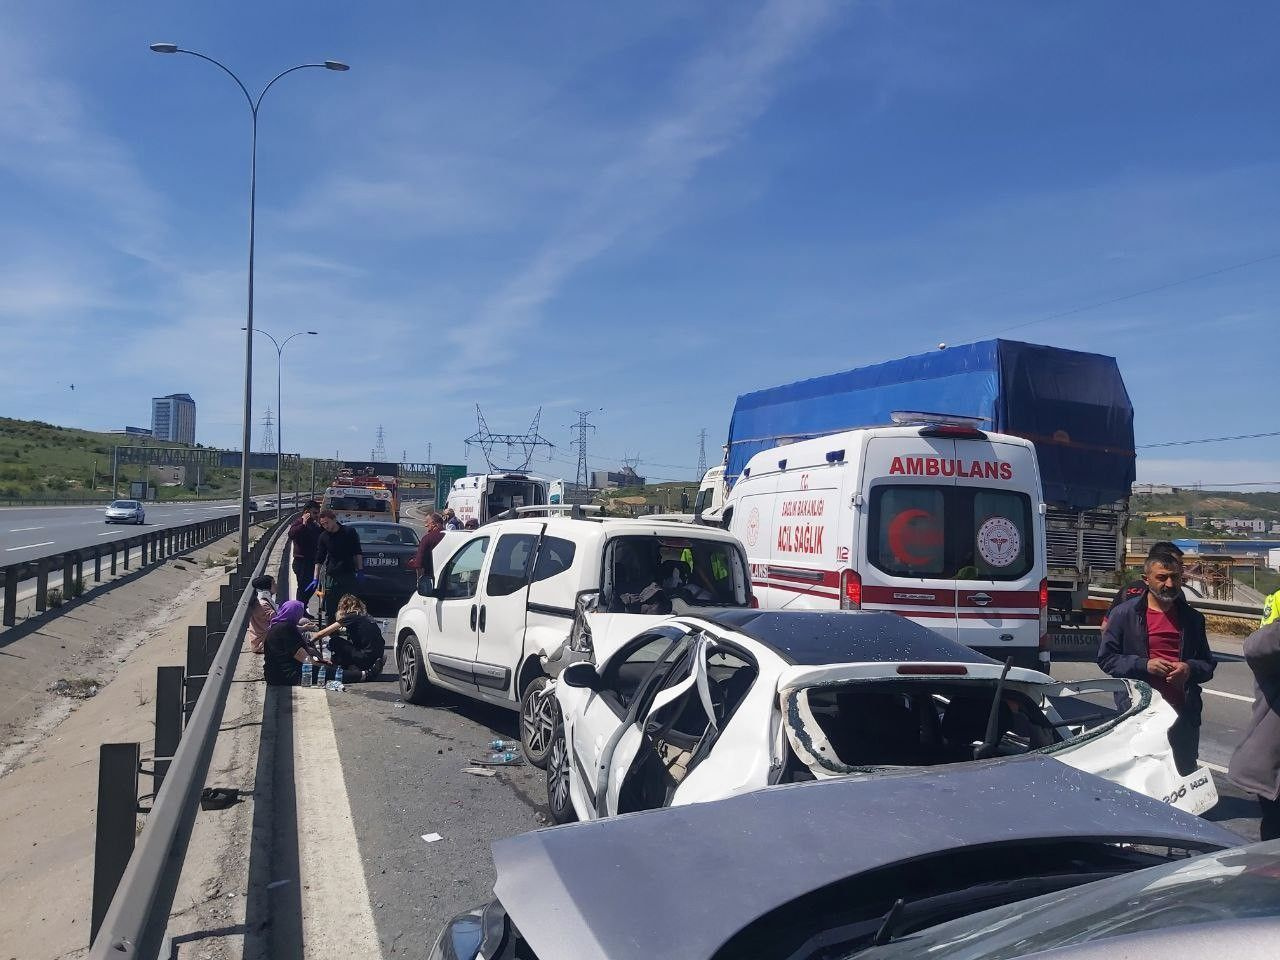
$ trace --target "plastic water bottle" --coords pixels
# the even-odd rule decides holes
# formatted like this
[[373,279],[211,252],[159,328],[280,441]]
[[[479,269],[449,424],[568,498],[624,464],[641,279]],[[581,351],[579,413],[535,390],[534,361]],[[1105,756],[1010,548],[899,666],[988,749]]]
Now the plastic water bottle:
[[504,752],[510,750],[515,747],[515,743],[498,739],[491,741],[488,746],[493,750],[499,752]]
[[334,682],[337,686],[337,689],[341,689],[343,682],[343,667],[340,665],[336,667],[334,675]]
[[517,758],[517,754],[509,750],[504,752],[496,752],[490,755],[488,762],[492,764],[509,764],[515,762]]
[[326,686],[326,678],[327,668],[323,663],[319,665],[318,672],[318,685],[322,687]]
[[309,658],[302,663],[301,686],[308,687],[312,686],[313,678],[312,672],[313,668]]

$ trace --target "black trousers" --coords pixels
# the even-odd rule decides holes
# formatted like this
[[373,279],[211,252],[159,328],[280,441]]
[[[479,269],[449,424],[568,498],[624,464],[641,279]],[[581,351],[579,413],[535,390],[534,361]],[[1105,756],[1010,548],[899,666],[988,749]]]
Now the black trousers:
[[1261,809],[1260,839],[1265,841],[1280,838],[1280,797],[1274,800],[1259,796],[1258,798]]
[[308,585],[314,578],[314,558],[305,558],[295,557],[292,561],[292,569],[295,582],[296,599],[307,605],[315,589],[308,589]]
[[1180,775],[1187,776],[1194,772],[1198,765],[1198,751],[1200,736],[1200,716],[1190,717],[1180,714],[1169,729],[1168,736],[1176,766]]

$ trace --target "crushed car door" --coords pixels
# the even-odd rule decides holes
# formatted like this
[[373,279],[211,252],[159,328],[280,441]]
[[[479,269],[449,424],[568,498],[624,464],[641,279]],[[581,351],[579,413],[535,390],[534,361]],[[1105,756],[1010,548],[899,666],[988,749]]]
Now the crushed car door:
[[608,815],[669,805],[676,789],[705,752],[701,749],[718,728],[708,682],[707,657],[715,642],[705,634],[698,634],[685,656],[673,662],[671,667],[646,694],[643,703],[638,699],[616,744],[608,757],[606,790],[603,802]]
[[1064,763],[1106,779],[1198,816],[1216,805],[1219,796],[1210,770],[1202,765],[1185,777],[1178,771],[1168,739],[1168,729],[1177,717],[1172,707],[1142,681],[1108,678],[1061,683],[1047,689],[1045,714],[1052,722],[1061,722],[1065,741],[1042,751]]

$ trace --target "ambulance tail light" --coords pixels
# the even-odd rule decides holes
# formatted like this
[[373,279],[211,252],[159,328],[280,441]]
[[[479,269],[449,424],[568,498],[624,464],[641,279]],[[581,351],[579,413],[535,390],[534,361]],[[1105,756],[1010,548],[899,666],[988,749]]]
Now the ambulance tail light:
[[1050,637],[1048,631],[1048,605],[1049,595],[1047,578],[1041,581],[1039,589],[1039,618],[1040,634],[1037,658],[1042,670],[1047,673],[1049,670],[1051,657],[1050,646]]
[[972,426],[956,425],[935,425],[920,429],[920,436],[934,438],[969,439],[986,439],[986,434]]
[[1047,578],[1043,578],[1040,583],[1039,588],[1039,609],[1042,611],[1047,611],[1049,603],[1049,595],[1048,582]]
[[847,569],[842,572],[841,578],[840,605],[841,610],[856,610],[861,609],[862,597],[862,583],[859,573],[854,570]]

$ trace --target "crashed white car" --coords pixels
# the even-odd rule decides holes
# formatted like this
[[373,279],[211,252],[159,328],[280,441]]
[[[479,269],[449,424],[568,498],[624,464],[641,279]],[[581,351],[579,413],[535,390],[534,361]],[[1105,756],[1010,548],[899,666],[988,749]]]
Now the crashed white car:
[[895,770],[1033,753],[1052,757],[1198,815],[1218,801],[1214,780],[1204,767],[1185,777],[1178,773],[1166,735],[1175,712],[1143,682],[1109,678],[1061,683],[1038,671],[1007,667],[893,613],[739,610],[660,619],[587,614],[574,631],[581,659],[563,668],[554,689],[560,716],[548,755],[548,805],[558,823],[723,798],[779,783],[839,777],[869,777]]

